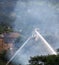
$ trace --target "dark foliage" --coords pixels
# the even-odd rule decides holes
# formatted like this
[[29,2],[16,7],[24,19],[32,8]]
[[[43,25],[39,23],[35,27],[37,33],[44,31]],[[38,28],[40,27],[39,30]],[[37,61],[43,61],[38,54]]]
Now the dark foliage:
[[10,17],[3,14],[0,14],[0,34],[5,33],[3,32],[8,32],[12,31],[13,23],[15,19],[11,18]]
[[46,56],[39,56],[31,57],[29,61],[29,65],[42,65],[44,62],[44,65],[59,65],[59,55],[50,55]]

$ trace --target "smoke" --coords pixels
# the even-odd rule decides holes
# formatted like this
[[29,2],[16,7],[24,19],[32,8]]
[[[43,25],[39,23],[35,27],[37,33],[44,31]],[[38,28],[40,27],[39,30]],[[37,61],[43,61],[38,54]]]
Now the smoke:
[[[59,5],[57,4],[58,5],[54,5],[52,2],[52,0],[49,1],[49,0],[48,1],[46,0],[45,1],[41,0],[29,0],[31,1],[27,0],[26,1],[24,0],[20,0],[16,3],[18,4],[15,6],[14,12],[16,15],[16,19],[14,25],[15,25],[14,28],[15,31],[19,32],[24,36],[26,37],[23,39],[22,38],[23,42],[19,42],[19,44],[23,43],[25,38],[25,41],[30,35],[33,29],[37,27],[40,28],[40,31],[44,37],[46,35],[47,36],[51,34],[53,36],[54,36],[53,40],[56,36],[58,39],[59,31],[59,14],[58,16],[59,12]],[[58,48],[56,47],[59,46],[59,43],[58,45],[59,40],[58,42],[57,43],[57,39],[55,44],[54,43],[50,43],[56,46],[54,47]],[[25,52],[24,55],[21,56],[21,58],[25,56],[27,60],[27,56]],[[39,48],[37,47],[34,49],[39,52],[37,49]],[[36,54],[34,52],[32,49],[33,52],[30,52],[34,54],[32,55]],[[27,46],[26,50],[26,52],[28,48]],[[40,48],[42,49],[42,45]],[[14,16],[14,14],[11,15]],[[34,43],[33,45],[35,46]],[[41,53],[43,54],[42,51]],[[50,39],[49,41],[51,41]],[[30,54],[29,52],[28,54]]]
[[8,61],[6,65],[8,65],[16,56],[22,49],[27,43],[31,38],[30,36],[25,42],[16,52],[9,61]]
[[[43,1],[39,0],[34,0],[36,1],[32,0],[26,2],[25,0],[20,1],[20,0],[17,2],[17,4],[14,11],[16,14],[16,19],[14,25],[15,25],[14,30],[20,32],[20,30],[22,30],[21,34],[27,37],[25,39],[30,35],[32,30],[37,27],[41,29],[40,30],[43,36],[44,34],[44,36],[47,35],[47,36],[51,34],[52,36],[54,33],[54,37],[57,35],[58,38],[59,30],[59,21],[58,23],[59,19],[58,16],[59,18],[58,12],[59,14],[59,10],[57,9],[59,9],[59,5],[57,4],[58,5],[53,5],[51,2],[51,1],[47,3],[47,1],[45,0],[46,1],[41,0]],[[58,44],[57,43],[59,42],[56,42],[57,46]],[[56,48],[57,48],[57,47],[55,44]]]
[[[24,43],[16,52],[12,57],[7,63],[6,65],[8,65],[12,61],[16,62],[18,64],[19,62],[18,62],[20,60],[22,62],[20,59],[24,59],[26,61],[25,64],[26,64],[27,61],[28,61],[27,59],[31,56],[33,56],[33,53],[34,53],[34,56],[36,53],[39,53],[37,50],[40,50],[40,48],[38,46],[36,47],[35,43],[38,45],[39,42],[41,41],[39,40],[39,42],[38,42],[38,40],[35,40],[36,37],[39,36],[39,39],[41,39],[43,41],[44,44],[44,47],[46,45],[46,48],[49,49],[48,51],[45,51],[43,53],[45,52],[46,53],[47,52],[48,55],[48,52],[49,52],[49,54],[54,54],[57,55],[57,54],[54,50],[45,39],[42,36],[35,28],[34,33],[36,33],[36,34],[34,34],[34,36],[30,36]],[[31,41],[31,39],[34,39],[34,41],[32,41],[32,44],[30,44],[28,45],[28,42]],[[40,52],[40,54],[42,52],[42,48]],[[29,48],[30,50],[26,50],[27,49]],[[14,58],[17,58],[17,61]],[[23,53],[26,55],[24,56]],[[32,50],[32,49],[35,49],[35,50]],[[29,54],[29,51],[31,54]],[[36,42],[34,43],[34,41]],[[40,43],[42,45],[42,43]],[[28,46],[28,48],[26,48]],[[34,46],[33,43],[34,43]],[[29,56],[27,57],[27,56]],[[26,58],[26,60],[25,59]],[[23,62],[24,63],[24,61]],[[33,34],[32,34],[33,35]],[[36,35],[36,36],[35,35]],[[35,36],[35,37],[34,37]],[[42,46],[41,46],[42,47]],[[25,48],[24,48],[25,47]],[[30,47],[30,48],[29,48]],[[30,49],[31,48],[31,49]],[[25,49],[25,50],[24,50]],[[44,50],[44,49],[43,49]],[[26,51],[25,51],[26,50]],[[36,50],[36,51],[35,50]],[[23,51],[23,52],[22,52]],[[24,52],[25,51],[25,52]],[[31,52],[32,51],[32,52]],[[34,51],[35,51],[35,52]],[[27,60],[27,61],[26,60]]]

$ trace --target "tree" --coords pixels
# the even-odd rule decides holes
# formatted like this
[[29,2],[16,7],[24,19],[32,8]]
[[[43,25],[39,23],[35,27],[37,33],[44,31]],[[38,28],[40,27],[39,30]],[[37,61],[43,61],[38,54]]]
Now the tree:
[[58,47],[57,52],[59,52],[59,48]]
[[1,17],[0,24],[0,34],[4,33],[5,32],[10,32],[14,29],[12,29],[13,25],[13,21],[16,19],[10,18],[10,17],[3,14],[0,14],[0,19]]
[[[44,65],[59,65],[59,55],[48,55],[48,56],[35,56],[35,57],[31,57],[29,61],[29,65],[41,65],[42,64],[43,65],[44,62]],[[42,63],[40,64],[40,63]]]

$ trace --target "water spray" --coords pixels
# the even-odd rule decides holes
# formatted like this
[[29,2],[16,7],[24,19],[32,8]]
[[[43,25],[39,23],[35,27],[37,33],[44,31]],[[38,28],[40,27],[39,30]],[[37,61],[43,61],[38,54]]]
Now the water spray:
[[57,55],[57,54],[54,50],[50,45],[44,38],[37,30],[36,28],[34,32],[35,33],[37,34],[35,35],[36,34],[31,34],[33,35],[29,37],[24,43],[16,52],[12,57],[7,63],[6,65],[8,65],[16,56],[23,48],[27,43],[30,39],[38,36],[45,44],[52,52],[53,54]]
[[51,46],[44,38],[37,30],[36,28],[35,31],[39,37],[40,39],[41,37],[41,39],[45,44],[52,52],[53,54],[57,55],[57,54]]
[[16,52],[12,57],[7,63],[6,65],[8,65],[16,56],[23,48],[32,37],[32,36],[28,38],[24,43]]

